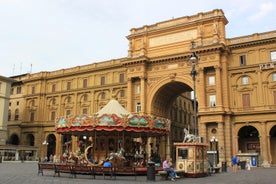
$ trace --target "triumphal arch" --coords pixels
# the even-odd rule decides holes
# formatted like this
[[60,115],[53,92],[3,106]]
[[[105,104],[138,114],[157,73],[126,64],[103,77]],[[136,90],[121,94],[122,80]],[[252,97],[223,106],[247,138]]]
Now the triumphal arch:
[[[140,28],[131,29],[131,33],[128,37],[129,43],[128,59],[124,63],[126,70],[128,81],[128,102],[127,106],[130,110],[136,105],[134,97],[131,90],[136,90],[132,87],[138,80],[141,85],[141,111],[171,118],[175,115],[169,113],[174,99],[183,93],[193,91],[193,82],[191,74],[191,67],[189,60],[193,51],[200,57],[198,65],[196,66],[197,74],[196,82],[197,90],[196,97],[198,104],[198,111],[199,133],[207,143],[210,137],[209,132],[213,129],[218,132],[216,136],[220,141],[220,147],[224,150],[223,158],[231,158],[232,150],[230,135],[231,134],[229,110],[229,97],[227,75],[228,75],[227,66],[228,50],[226,47],[225,26],[228,22],[221,10],[216,10],[206,13],[200,13],[196,15],[173,19],[148,26],[144,26]],[[213,77],[214,85],[209,85],[209,78]],[[209,96],[215,97],[215,101],[210,101]],[[210,110],[209,103],[213,103]],[[192,49],[192,43],[196,44]],[[225,136],[230,138],[225,140]]]

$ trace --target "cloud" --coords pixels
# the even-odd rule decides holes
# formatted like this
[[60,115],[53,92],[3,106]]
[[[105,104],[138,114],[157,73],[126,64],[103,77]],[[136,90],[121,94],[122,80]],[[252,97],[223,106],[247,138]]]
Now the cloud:
[[269,12],[273,11],[274,7],[273,3],[271,2],[267,2],[269,3],[262,3],[259,8],[259,11],[253,15],[248,18],[248,19],[250,22],[254,22],[260,20],[264,17],[269,14]]

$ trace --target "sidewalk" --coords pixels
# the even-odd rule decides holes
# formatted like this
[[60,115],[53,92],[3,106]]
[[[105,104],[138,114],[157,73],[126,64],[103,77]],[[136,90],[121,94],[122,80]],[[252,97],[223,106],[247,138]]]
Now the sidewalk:
[[275,183],[276,177],[276,168],[253,168],[249,171],[245,170],[239,170],[236,174],[232,172],[232,168],[227,168],[227,173],[222,173],[214,174],[211,176],[199,178],[183,178],[173,182],[169,180],[161,180],[161,177],[157,176],[155,181],[147,181],[147,176],[138,176],[136,180],[133,176],[117,176],[117,180],[113,180],[108,177],[104,180],[102,176],[97,176],[96,180],[92,179],[88,176],[83,175],[78,175],[76,179],[71,178],[69,174],[61,174],[61,177],[53,177],[53,171],[45,171],[44,176],[38,175],[37,167],[37,163],[31,162],[18,163],[5,162],[0,164],[0,184],[89,184],[93,183],[102,184],[124,184],[135,183],[139,184],[144,183],[164,183],[162,184],[171,183],[203,184],[271,184]]

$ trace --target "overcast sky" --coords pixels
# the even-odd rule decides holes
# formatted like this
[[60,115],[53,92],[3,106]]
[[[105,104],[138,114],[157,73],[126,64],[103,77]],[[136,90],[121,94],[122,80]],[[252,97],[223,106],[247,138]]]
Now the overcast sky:
[[226,32],[227,38],[235,37],[276,30],[276,0],[270,0],[162,0],[0,0],[0,75],[7,76],[17,75],[30,72],[34,73],[42,71],[50,71],[119,58],[127,56],[128,42],[126,38],[130,33],[130,29],[152,24],[178,17],[194,15],[200,12],[212,11],[214,9],[222,9],[229,22],[226,28]]

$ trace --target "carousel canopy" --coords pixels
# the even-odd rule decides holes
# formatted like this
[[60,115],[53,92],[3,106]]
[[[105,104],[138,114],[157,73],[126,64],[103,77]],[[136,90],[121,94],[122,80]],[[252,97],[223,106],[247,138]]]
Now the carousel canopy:
[[120,132],[122,131],[131,133],[131,134],[135,133],[166,134],[170,131],[170,120],[165,118],[148,115],[138,115],[132,114],[122,107],[118,101],[112,98],[100,111],[90,116],[86,115],[77,115],[69,117],[60,117],[56,123],[56,129],[57,133],[77,135],[85,133],[94,132],[102,132],[100,133],[115,131]]
[[132,116],[131,113],[126,110],[117,100],[113,99],[111,99],[101,110],[96,113],[98,117],[102,116],[104,114],[114,114],[119,117],[122,118],[122,115],[128,115],[128,117],[131,117]]

